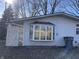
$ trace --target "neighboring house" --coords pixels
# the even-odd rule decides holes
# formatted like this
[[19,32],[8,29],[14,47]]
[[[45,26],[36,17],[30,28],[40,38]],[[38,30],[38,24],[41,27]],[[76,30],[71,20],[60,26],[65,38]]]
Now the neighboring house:
[[13,22],[8,24],[7,33],[6,42],[6,46],[63,46],[65,45],[64,41],[64,37],[72,37],[74,38],[73,43],[74,46],[79,46],[79,18],[65,13],[57,13],[53,14],[47,15],[35,17],[30,17],[25,19],[25,18],[22,20],[17,21],[13,21]]

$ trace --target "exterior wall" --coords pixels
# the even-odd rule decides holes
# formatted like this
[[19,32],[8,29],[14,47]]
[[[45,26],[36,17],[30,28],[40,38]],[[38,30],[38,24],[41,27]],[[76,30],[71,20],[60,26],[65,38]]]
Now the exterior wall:
[[[79,24],[79,22],[78,22],[66,17],[57,16],[55,17],[51,17],[47,18],[37,19],[32,21],[26,22],[24,24],[24,38],[23,45],[26,46],[64,46],[65,44],[64,45],[64,41],[63,37],[68,36],[73,36],[74,37],[74,41],[73,42],[74,46],[75,46],[79,45],[79,35],[76,35],[76,24]],[[30,28],[30,23],[34,22],[35,21],[48,22],[50,22],[54,24],[55,24],[55,39],[52,41],[34,41],[30,39],[30,34],[29,36]],[[74,42],[77,41],[77,43]]]

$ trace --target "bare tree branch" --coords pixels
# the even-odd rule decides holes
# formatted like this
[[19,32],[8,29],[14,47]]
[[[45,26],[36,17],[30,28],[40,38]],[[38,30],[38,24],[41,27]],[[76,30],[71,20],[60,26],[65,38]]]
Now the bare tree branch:
[[[65,8],[66,11],[69,12],[70,14],[78,15],[79,14],[79,0],[71,0],[68,2],[68,4],[70,8]],[[70,10],[67,10],[70,9]],[[73,9],[71,10],[71,9]],[[73,10],[73,12],[72,11]]]
[[[29,12],[30,16],[36,16],[50,14],[50,13],[53,14],[54,13],[56,8],[61,2],[61,0],[17,0],[18,2],[16,4],[16,11],[17,9],[16,13],[17,15],[21,15],[22,17],[26,17],[27,13],[25,12]],[[52,2],[49,2],[50,1]],[[50,11],[49,12],[49,10],[50,10]],[[17,14],[18,13],[20,14]]]

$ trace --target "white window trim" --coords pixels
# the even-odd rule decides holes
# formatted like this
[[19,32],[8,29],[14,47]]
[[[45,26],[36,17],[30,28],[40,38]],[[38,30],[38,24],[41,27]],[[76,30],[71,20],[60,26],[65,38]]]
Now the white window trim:
[[[54,36],[53,33],[53,27],[54,29],[53,25],[49,25],[37,24],[32,24],[33,28],[33,34],[32,41],[44,41],[42,42],[47,41],[53,41],[54,40],[53,37]],[[50,26],[52,30],[51,39],[52,40],[47,40],[47,37],[45,35],[45,40],[41,40],[41,38],[38,39],[40,40],[36,40],[34,39],[35,33],[34,35],[35,31],[35,27],[36,25],[40,26],[40,30],[41,28],[41,26],[45,26],[46,30],[47,30],[47,26]],[[41,33],[39,36],[40,38]],[[46,33],[47,36],[47,31]]]

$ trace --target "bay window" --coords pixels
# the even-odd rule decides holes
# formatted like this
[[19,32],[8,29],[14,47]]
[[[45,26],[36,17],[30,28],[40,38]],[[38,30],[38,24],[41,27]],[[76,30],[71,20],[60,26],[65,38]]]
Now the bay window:
[[49,41],[53,40],[53,35],[54,37],[53,32],[53,25],[50,25],[46,24],[48,25],[44,24],[31,24],[30,28],[31,26],[30,31],[30,38],[35,41]]

